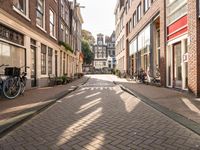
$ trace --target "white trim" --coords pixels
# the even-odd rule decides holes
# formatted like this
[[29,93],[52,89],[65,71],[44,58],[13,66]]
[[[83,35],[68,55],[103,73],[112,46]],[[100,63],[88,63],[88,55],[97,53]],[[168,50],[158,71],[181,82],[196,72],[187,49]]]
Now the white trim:
[[185,28],[189,26],[187,25],[184,26],[176,30],[168,35],[167,34],[168,37],[172,35]]
[[36,26],[41,30],[46,33],[47,33],[47,31],[36,23]]
[[50,35],[50,37],[51,37],[56,40],[58,39],[54,36]]
[[180,41],[183,39],[188,38],[188,33],[184,33],[179,36],[172,39],[168,41],[167,45],[171,45]]

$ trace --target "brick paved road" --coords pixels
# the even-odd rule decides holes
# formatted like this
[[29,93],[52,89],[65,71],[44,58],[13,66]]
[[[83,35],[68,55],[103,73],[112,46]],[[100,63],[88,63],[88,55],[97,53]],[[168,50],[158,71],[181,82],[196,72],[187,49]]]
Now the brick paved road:
[[82,87],[70,95],[69,95],[50,108],[19,127],[2,139],[0,139],[0,149],[15,149],[19,150],[23,149],[32,150],[38,149],[42,150],[49,149],[80,150],[84,149],[89,150],[102,149],[115,150],[119,149],[123,150],[134,149],[150,149],[154,150],[159,149],[200,149],[200,137],[152,108],[148,106],[129,94],[124,92],[117,86],[107,80],[112,80],[112,76],[106,76],[100,75],[98,76],[91,76],[91,78],[86,85]]

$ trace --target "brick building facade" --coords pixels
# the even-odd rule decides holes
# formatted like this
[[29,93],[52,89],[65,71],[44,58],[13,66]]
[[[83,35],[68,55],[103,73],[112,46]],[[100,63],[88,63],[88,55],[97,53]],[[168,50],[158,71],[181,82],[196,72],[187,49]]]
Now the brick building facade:
[[[73,53],[67,50],[62,46],[58,43],[61,41],[67,42],[62,39],[60,33],[61,26],[60,9],[61,1],[53,0],[14,0],[10,1],[1,1],[0,10],[0,64],[8,64],[14,67],[20,67],[26,65],[30,67],[30,69],[27,69],[27,75],[28,79],[27,88],[40,87],[48,85],[49,79],[48,81],[49,74],[53,74],[57,76],[61,76],[68,73],[68,76],[72,76],[77,73],[75,68],[74,71],[69,69],[73,66],[76,68],[75,59],[78,62],[76,54],[77,49],[72,49]],[[67,10],[71,8],[70,3],[66,0],[62,0],[65,2],[64,6]],[[66,13],[70,13],[69,11],[65,11],[63,15],[67,16]],[[0,68],[0,72],[3,73],[4,68]],[[70,37],[70,33],[69,31],[66,36]],[[70,27],[70,20],[67,22]],[[76,3],[73,5],[79,7]],[[69,45],[72,43],[68,43]]]
[[127,63],[127,73],[133,75],[137,73],[142,69],[150,76],[156,76],[156,72],[158,69],[160,73],[161,85],[163,86],[190,91],[199,97],[200,93],[200,63],[199,59],[200,54],[199,50],[200,30],[199,10],[200,1],[186,0],[123,0],[119,0],[117,5],[122,4],[125,12],[124,18],[125,32],[124,30],[125,40],[124,38]]

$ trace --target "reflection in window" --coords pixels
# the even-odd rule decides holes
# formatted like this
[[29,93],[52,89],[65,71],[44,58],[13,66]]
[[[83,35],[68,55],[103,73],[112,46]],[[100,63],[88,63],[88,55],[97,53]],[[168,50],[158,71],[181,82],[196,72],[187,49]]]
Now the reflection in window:
[[1,55],[3,56],[5,56],[9,57],[10,55],[10,46],[8,45],[3,44],[2,46]]
[[[4,43],[0,42],[0,65],[3,64],[7,64],[12,67],[20,67],[25,65],[25,50],[22,48],[11,45]],[[4,72],[4,68],[0,68],[0,74],[3,74]]]

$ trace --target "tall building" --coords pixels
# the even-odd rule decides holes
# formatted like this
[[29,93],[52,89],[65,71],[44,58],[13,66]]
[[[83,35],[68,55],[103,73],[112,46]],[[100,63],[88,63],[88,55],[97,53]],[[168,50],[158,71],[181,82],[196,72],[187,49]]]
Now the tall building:
[[116,64],[116,69],[120,70],[122,72],[127,72],[127,52],[125,48],[125,5],[124,7],[125,0],[117,0],[117,6],[116,4],[114,15],[115,13],[115,36],[116,34],[115,40],[116,38],[115,46]]
[[94,68],[97,69],[102,69],[107,68],[107,47],[104,43],[104,35],[102,34],[98,34],[97,37],[97,43],[94,45],[93,46],[94,60],[93,65],[94,63]]
[[108,36],[105,37],[105,43],[107,46],[107,60],[108,68],[110,69],[114,69],[116,65],[115,49],[115,33],[114,31],[110,37]]
[[103,34],[98,34],[97,37],[97,42],[94,46],[93,44],[94,59],[94,63],[93,61],[94,67],[95,69],[99,69],[101,70],[103,69],[110,70],[115,68],[115,62],[116,64],[115,55],[115,32],[113,32],[111,36],[106,36],[105,39]]
[[[11,1],[1,1],[0,10],[0,64],[8,64],[13,67],[20,67],[25,65],[30,66],[30,69],[27,69],[27,78],[28,76],[27,88],[47,86],[49,82],[49,74],[53,74],[57,76],[61,76],[67,74],[73,76],[75,72],[70,71],[70,63],[74,63],[74,66],[76,66],[75,62],[77,59],[76,50],[70,42],[70,35],[71,37],[70,28],[71,26],[75,26],[70,20],[70,12],[71,6],[68,0],[47,0],[15,0]],[[72,47],[72,52],[60,45],[60,40]],[[78,11],[78,6],[74,0],[74,4]],[[0,68],[0,72],[3,73],[4,68]],[[77,27],[76,25],[76,29],[81,30],[81,26]]]

